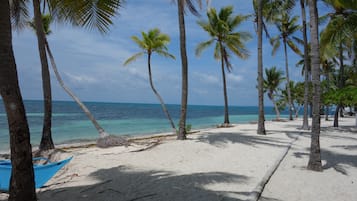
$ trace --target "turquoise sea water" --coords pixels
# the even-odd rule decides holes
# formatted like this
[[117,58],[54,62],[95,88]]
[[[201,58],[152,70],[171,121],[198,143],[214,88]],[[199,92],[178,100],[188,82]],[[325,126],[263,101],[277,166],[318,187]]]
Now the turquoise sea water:
[[[171,128],[159,104],[114,103],[85,102],[86,105],[96,118],[101,125],[108,133],[118,135],[128,135],[132,136],[168,132],[172,132]],[[75,142],[86,140],[96,139],[98,135],[97,131],[82,111],[75,102],[59,101],[53,101],[53,108],[52,133],[55,144]],[[224,106],[208,106],[188,105],[187,124],[192,124],[192,129],[199,129],[212,127],[223,122],[223,116]],[[31,134],[31,143],[35,146],[39,144],[41,137],[43,118],[43,105],[42,101],[25,101],[25,106]],[[258,116],[258,108],[254,106],[230,106],[229,109],[231,123],[246,123],[257,120]],[[5,151],[9,149],[9,137],[6,113],[2,102],[0,100],[0,151]],[[168,109],[176,124],[178,124],[180,112],[180,105],[167,105]],[[276,118],[272,107],[265,107],[266,120]],[[282,115],[287,114],[283,112]]]

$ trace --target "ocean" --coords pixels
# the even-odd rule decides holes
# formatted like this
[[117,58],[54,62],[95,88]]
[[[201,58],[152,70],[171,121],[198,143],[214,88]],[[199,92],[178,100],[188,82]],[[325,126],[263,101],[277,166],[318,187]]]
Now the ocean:
[[[134,136],[169,132],[173,132],[161,108],[160,104],[119,103],[90,102],[85,102],[85,104],[108,134]],[[70,143],[96,139],[98,134],[95,128],[87,117],[75,102],[65,101],[53,101],[52,135],[55,144]],[[187,124],[191,125],[193,130],[208,128],[213,127],[223,122],[223,118],[224,106],[212,106],[188,105]],[[41,137],[43,120],[43,102],[36,100],[26,100],[24,102],[31,135],[31,142],[33,147],[39,145]],[[258,107],[254,106],[229,106],[230,123],[246,123],[258,120]],[[6,113],[2,102],[0,99],[0,151],[5,151],[9,150],[9,134]],[[168,104],[167,107],[176,125],[179,123],[180,105],[176,105]],[[275,118],[273,107],[265,107],[265,117],[267,121]],[[286,117],[288,112],[282,112],[282,117]]]

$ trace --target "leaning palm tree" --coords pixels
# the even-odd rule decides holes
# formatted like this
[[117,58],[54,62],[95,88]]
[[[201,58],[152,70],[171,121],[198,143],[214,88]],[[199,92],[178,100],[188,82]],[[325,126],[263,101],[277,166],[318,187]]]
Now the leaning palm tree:
[[[8,0],[0,0],[0,36],[1,40],[0,45],[0,92],[6,111],[8,121],[10,145],[10,150],[12,170],[9,192],[9,201],[21,201],[25,200],[32,201],[37,201],[34,180],[34,172],[32,162],[32,157],[30,139],[30,133],[24,105],[19,86],[15,59],[12,46],[12,33],[10,15],[10,6]],[[12,6],[19,6],[17,5],[13,5],[19,2],[13,2]]]
[[266,68],[265,70],[264,89],[264,90],[267,94],[269,98],[272,102],[273,103],[276,114],[276,120],[279,120],[280,118],[280,112],[278,104],[275,98],[275,97],[279,96],[278,93],[280,91],[279,87],[285,79],[283,76],[283,71],[279,70],[274,66],[269,69]]
[[307,167],[308,169],[316,171],[322,171],[321,157],[320,146],[320,138],[319,140],[320,134],[320,58],[319,51],[318,28],[318,12],[316,2],[316,0],[309,1],[310,26],[311,54],[312,81],[313,87],[313,113],[311,135],[311,140],[309,160]]
[[[117,14],[117,10],[121,7],[122,0],[100,0],[96,1],[88,0],[79,1],[61,0],[63,1],[55,0],[48,0],[43,3],[44,8],[47,4],[51,17],[56,20],[70,23],[77,26],[82,26],[91,29],[95,29],[103,33],[107,32],[112,22],[111,18]],[[112,137],[102,128],[88,109],[80,100],[64,83],[57,69],[54,58],[46,38],[43,21],[41,15],[40,5],[38,0],[33,0],[34,14],[35,16],[34,23],[38,40],[38,45],[41,57],[41,63],[46,64],[47,62],[46,52],[50,58],[51,63],[57,79],[62,87],[77,103],[91,121],[97,130],[100,136],[98,141],[98,145],[103,146],[127,143],[122,137]],[[23,24],[20,19],[26,19],[26,15],[27,1],[21,0],[12,0],[15,4],[17,1],[19,6],[12,6],[12,14],[15,24]],[[50,85],[50,80],[49,73],[44,74],[42,79],[45,80],[44,85],[46,85],[46,90],[48,94],[51,90]],[[48,64],[47,67],[42,67],[43,71],[48,71]],[[51,116],[45,114],[45,119],[51,118]],[[44,146],[45,150],[50,146]]]
[[142,40],[136,36],[132,36],[132,40],[142,49],[142,51],[133,55],[125,61],[124,66],[134,61],[145,54],[147,54],[147,57],[149,80],[151,88],[159,100],[162,107],[163,111],[168,119],[173,130],[175,134],[176,132],[175,125],[166,107],[162,98],[157,91],[154,86],[152,78],[151,63],[151,57],[153,53],[157,53],[159,55],[170,58],[175,59],[173,55],[167,52],[167,44],[171,41],[168,35],[161,33],[159,29],[152,29],[147,32],[149,33],[142,32]]
[[296,16],[290,17],[290,14],[287,12],[282,12],[281,14],[276,17],[275,18],[275,24],[278,29],[280,33],[275,37],[271,38],[270,42],[273,46],[273,50],[272,53],[274,56],[277,50],[280,46],[280,41],[282,40],[284,47],[285,63],[286,83],[288,96],[289,110],[289,119],[292,120],[293,118],[292,114],[293,106],[292,104],[290,88],[288,83],[290,82],[289,73],[288,59],[287,50],[287,46],[288,46],[296,53],[300,55],[301,55],[300,51],[299,50],[294,42],[295,41],[302,42],[297,38],[292,36],[296,31],[300,30],[300,26],[296,24],[299,18],[300,17]]
[[247,16],[237,15],[232,17],[233,11],[233,6],[228,6],[221,9],[218,14],[215,9],[211,8],[207,13],[208,21],[199,21],[198,24],[209,34],[211,38],[207,41],[201,43],[197,46],[196,51],[196,55],[199,56],[202,52],[206,48],[215,43],[214,58],[221,61],[221,67],[223,82],[224,102],[225,106],[224,113],[224,121],[223,125],[228,127],[229,123],[228,98],[226,86],[226,78],[225,74],[226,68],[229,73],[232,69],[232,65],[229,59],[232,53],[240,58],[245,59],[249,57],[248,51],[245,47],[244,42],[250,39],[251,35],[246,32],[235,32],[235,30],[242,22],[248,18]]

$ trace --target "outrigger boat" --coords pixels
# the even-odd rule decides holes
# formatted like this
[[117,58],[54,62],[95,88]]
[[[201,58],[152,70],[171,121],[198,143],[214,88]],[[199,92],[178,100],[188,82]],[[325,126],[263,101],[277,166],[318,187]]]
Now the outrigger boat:
[[[33,160],[34,164],[33,164],[35,180],[35,187],[37,188],[41,188],[48,181],[63,167],[73,158],[71,157],[67,158],[67,159],[56,162],[52,162],[48,159],[43,157],[36,157],[38,158],[33,158]],[[7,191],[9,190],[10,179],[11,173],[12,168],[10,160],[1,160],[0,163],[0,190]],[[40,161],[43,160],[46,162],[44,164],[40,164],[36,163],[36,161]]]

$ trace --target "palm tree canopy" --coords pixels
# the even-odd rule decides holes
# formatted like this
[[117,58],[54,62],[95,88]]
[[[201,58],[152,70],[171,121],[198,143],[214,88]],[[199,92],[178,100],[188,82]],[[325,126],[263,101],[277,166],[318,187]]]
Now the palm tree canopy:
[[[51,28],[50,30],[50,26],[53,20],[52,19],[51,15],[47,14],[42,16],[41,15],[42,21],[44,32],[47,36],[48,35],[52,33]],[[36,30],[34,19],[32,21],[28,22],[28,25],[34,30]]]
[[[80,26],[85,27],[89,29],[96,29],[101,33],[105,33],[109,30],[109,26],[113,24],[112,19],[118,14],[118,10],[123,4],[124,0],[75,0],[77,1],[69,0],[43,0],[46,6],[47,4],[49,13],[55,21],[60,22],[69,23],[75,26]],[[11,6],[12,23],[14,27],[19,28],[23,28],[29,20],[28,3],[31,1],[27,0],[10,0]]]
[[283,76],[284,72],[280,70],[279,70],[274,66],[269,69],[267,68],[266,67],[265,71],[264,88],[266,92],[267,90],[269,94],[274,94],[278,89],[280,85],[285,78]]
[[290,17],[290,15],[286,13],[284,13],[275,18],[275,24],[278,29],[280,34],[270,39],[270,43],[274,46],[273,47],[272,53],[274,56],[280,46],[280,40],[284,40],[285,39],[289,47],[296,53],[300,55],[302,55],[302,53],[294,42],[294,41],[298,43],[299,44],[303,44],[302,40],[296,37],[292,37],[293,34],[301,29],[301,27],[298,23],[300,17],[296,16]]
[[208,21],[198,21],[198,24],[209,34],[211,38],[207,41],[201,43],[197,46],[196,51],[196,55],[199,56],[202,52],[205,49],[211,45],[216,41],[214,55],[215,59],[220,59],[223,57],[227,65],[228,70],[230,70],[231,66],[228,60],[230,56],[230,52],[234,54],[243,59],[246,59],[249,55],[249,51],[245,48],[244,41],[251,39],[250,33],[246,32],[236,32],[235,29],[245,20],[250,16],[246,16],[240,15],[232,16],[233,12],[233,6],[228,6],[221,9],[219,13],[217,13],[216,9],[212,8],[207,12]]
[[124,66],[134,61],[138,58],[145,54],[150,54],[150,55],[155,52],[160,55],[166,57],[170,58],[175,59],[174,55],[168,53],[167,45],[170,41],[170,37],[166,34],[161,33],[159,29],[155,28],[148,31],[147,33],[143,32],[141,34],[142,38],[140,40],[140,38],[136,36],[132,36],[131,38],[139,47],[142,51],[138,53],[135,54],[128,59],[124,62]]

